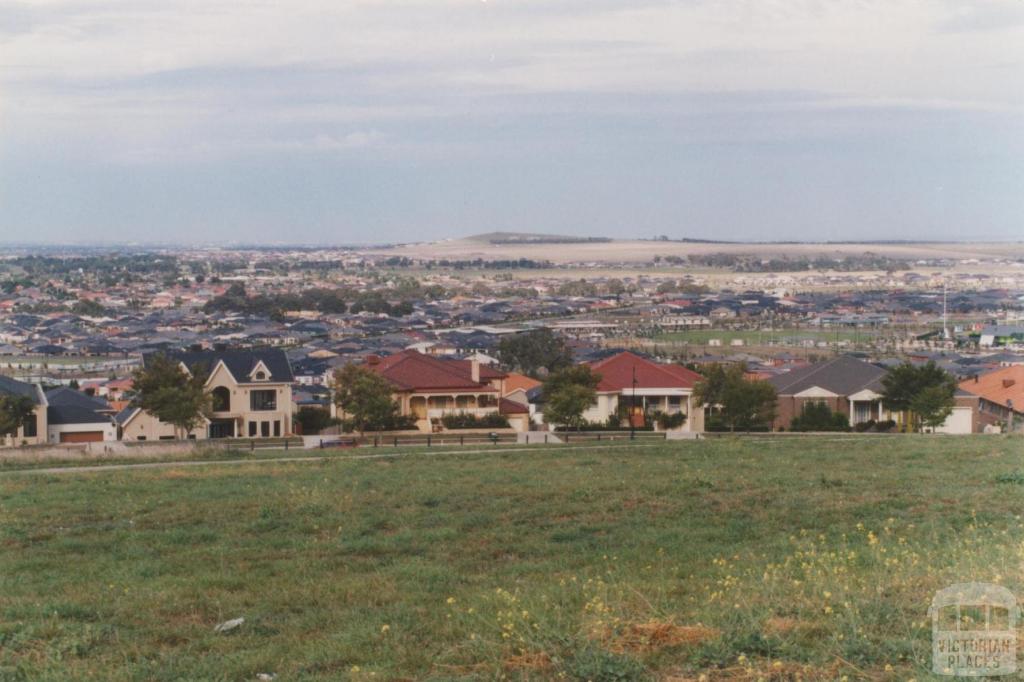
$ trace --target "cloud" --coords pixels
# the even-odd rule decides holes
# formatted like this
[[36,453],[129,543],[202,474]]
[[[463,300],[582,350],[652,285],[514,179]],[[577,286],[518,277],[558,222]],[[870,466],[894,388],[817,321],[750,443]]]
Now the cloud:
[[[547,172],[566,178],[604,174],[608,181],[592,180],[601,192],[615,195],[615,181],[629,185],[623,169],[657,159],[666,178],[690,161],[732,172],[732,159],[791,145],[824,159],[848,154],[851,139],[889,165],[902,140],[914,140],[914,154],[964,155],[973,143],[995,156],[1020,148],[1024,84],[1014,66],[1024,63],[1021,6],[1016,0],[494,0],[122,0],[0,0],[0,170],[25,178],[43,166],[54,179],[50,191],[73,195],[92,171],[149,174],[188,188],[180,199],[200,213],[245,168],[301,167],[301,172],[365,176],[366,166],[382,169],[380,179],[404,174],[407,192],[436,181],[440,169],[475,184],[507,165],[537,179]],[[455,185],[430,193],[438,224],[462,199]],[[232,167],[197,190],[187,174]],[[551,197],[549,218],[571,212]],[[423,206],[413,206],[406,219],[417,220]],[[480,193],[501,202],[501,191]],[[245,205],[235,208],[244,225]]]

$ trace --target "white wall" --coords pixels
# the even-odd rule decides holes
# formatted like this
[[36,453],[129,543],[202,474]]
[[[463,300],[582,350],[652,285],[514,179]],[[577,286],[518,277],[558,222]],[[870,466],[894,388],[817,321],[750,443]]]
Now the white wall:
[[117,429],[115,425],[107,422],[96,422],[98,423],[74,424],[63,424],[49,425],[47,429],[48,443],[60,443],[60,433],[69,433],[103,431],[103,441],[117,441]]

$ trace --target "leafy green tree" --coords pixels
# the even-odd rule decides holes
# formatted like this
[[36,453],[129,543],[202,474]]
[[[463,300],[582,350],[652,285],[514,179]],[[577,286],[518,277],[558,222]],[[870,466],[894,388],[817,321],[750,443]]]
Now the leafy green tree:
[[952,413],[955,401],[954,395],[946,385],[932,385],[924,388],[916,395],[910,403],[910,411],[917,416],[922,426],[934,429],[942,425]]
[[535,378],[544,371],[553,373],[572,365],[573,355],[564,338],[547,329],[543,328],[529,332],[507,336],[501,340],[498,351],[500,358],[505,365]]
[[99,317],[106,314],[106,309],[100,304],[95,301],[84,299],[80,299],[72,306],[71,311],[75,314],[90,317]]
[[812,432],[823,431],[821,432],[847,431],[851,429],[847,416],[841,413],[833,412],[825,402],[819,400],[804,404],[801,414],[793,419],[790,427],[791,431]]
[[717,363],[712,363],[703,368],[702,372],[703,378],[695,385],[693,397],[697,404],[706,406],[709,416],[714,416],[722,407],[724,393],[728,379],[728,365]]
[[185,438],[210,415],[212,408],[211,397],[206,391],[205,383],[208,377],[208,369],[198,364],[192,367],[186,372],[180,363],[163,354],[156,354],[147,358],[143,366],[133,372],[133,387],[134,397],[132,403],[161,420],[174,426],[176,439]]
[[601,379],[600,375],[594,373],[588,365],[570,366],[549,375],[543,386],[545,420],[550,424],[556,424],[577,430],[584,424],[583,413],[596,403],[596,389]]
[[35,403],[27,396],[4,394],[0,396],[0,436],[16,435],[19,428],[30,424],[35,418]]
[[705,369],[704,378],[695,386],[694,397],[697,402],[706,406],[708,410],[707,426],[709,430],[749,431],[768,429],[776,416],[777,395],[773,386],[766,381],[745,379],[745,368],[741,365],[712,365]]
[[927,417],[929,427],[941,414],[942,418],[934,426],[941,425],[952,411],[956,386],[955,378],[932,361],[920,366],[905,362],[891,369],[882,379],[883,389],[882,405],[888,410],[902,413],[904,430],[918,430]]
[[329,410],[321,407],[307,406],[299,407],[296,418],[300,425],[304,435],[315,435],[320,433],[324,429],[340,422],[339,419],[331,417]]
[[370,430],[375,431],[391,428],[399,421],[399,404],[392,398],[393,387],[386,379],[365,367],[350,363],[334,372],[334,402],[346,415],[360,433]]

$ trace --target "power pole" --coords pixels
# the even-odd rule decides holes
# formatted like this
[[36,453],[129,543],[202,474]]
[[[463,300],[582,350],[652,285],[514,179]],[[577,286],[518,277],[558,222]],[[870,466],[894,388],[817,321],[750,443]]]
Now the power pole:
[[632,395],[630,415],[629,419],[630,421],[630,439],[635,440],[636,395],[637,384],[636,373],[636,367],[634,363],[632,370]]

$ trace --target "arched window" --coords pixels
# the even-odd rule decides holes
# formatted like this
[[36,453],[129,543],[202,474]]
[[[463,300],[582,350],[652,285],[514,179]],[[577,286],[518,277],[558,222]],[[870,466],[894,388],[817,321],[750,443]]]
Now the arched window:
[[259,381],[263,381],[266,380],[266,376],[265,372],[261,371],[259,371],[255,373],[255,380]]
[[212,390],[212,408],[214,412],[226,412],[230,411],[230,392],[228,388],[224,387],[218,387]]

